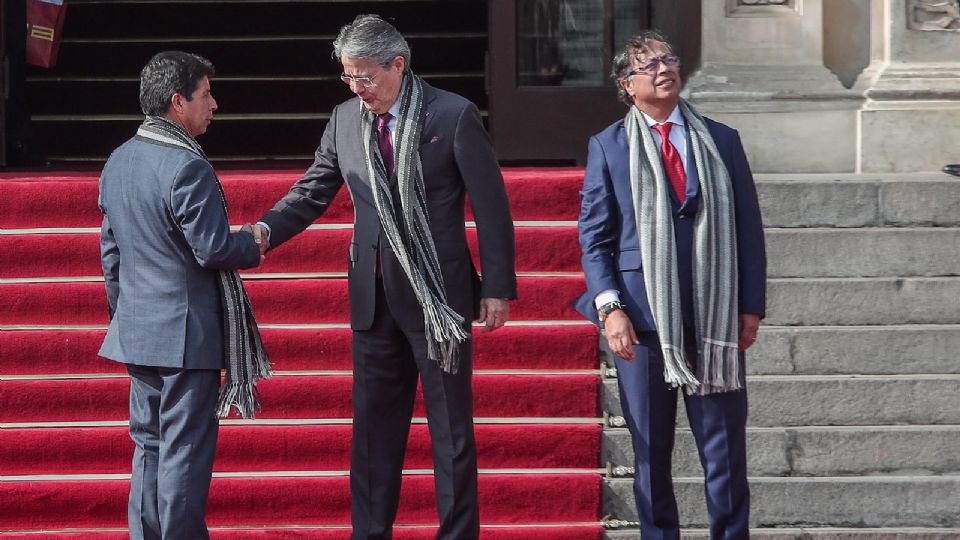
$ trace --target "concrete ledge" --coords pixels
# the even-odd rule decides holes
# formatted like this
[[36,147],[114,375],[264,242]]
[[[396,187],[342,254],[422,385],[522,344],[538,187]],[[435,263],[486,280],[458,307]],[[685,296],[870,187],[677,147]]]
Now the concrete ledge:
[[747,352],[747,371],[753,375],[827,375],[850,374],[878,375],[889,374],[960,374],[960,364],[957,360],[957,353],[960,349],[960,325],[903,325],[902,326],[804,327],[762,326],[756,344]]
[[[957,540],[960,536],[960,528],[860,528],[834,528],[830,527],[818,528],[754,528],[749,531],[753,540]],[[639,532],[633,530],[606,531],[604,538],[608,540],[640,540]],[[686,540],[709,540],[709,532],[704,529],[686,529],[681,531],[682,538]]]
[[960,296],[960,278],[850,278],[770,279],[767,288],[767,324],[780,325],[875,325],[898,324],[960,324],[960,312],[957,301]]
[[[887,424],[942,425],[960,424],[960,375],[915,375],[911,376],[748,376],[749,425],[759,427],[883,425]],[[601,394],[601,408],[613,415],[622,416],[616,379],[606,379]],[[686,425],[686,418],[681,405],[678,409],[678,425]]]
[[[839,476],[889,474],[904,475],[960,474],[960,455],[955,450],[960,447],[960,425],[943,426],[878,426],[767,428],[747,428],[748,469],[750,476]],[[672,471],[675,476],[700,477],[703,473],[692,434],[687,428],[677,431]],[[603,434],[602,462],[634,467],[634,455],[627,429],[606,429]]]
[[885,228],[829,229],[819,228],[797,229],[767,229],[766,236],[768,275],[775,278],[794,277],[883,277],[954,276],[960,274],[960,228],[942,228]]
[[[960,527],[960,515],[957,511],[957,502],[960,498],[960,477],[902,477],[755,478],[750,479],[752,507],[751,527],[814,527],[821,526],[844,527]],[[705,527],[707,523],[702,480],[689,478],[676,478],[674,483],[682,527]],[[631,479],[614,479],[605,481],[603,514],[630,521],[637,519]]]
[[[917,174],[805,174],[778,174],[756,175],[757,189],[764,223],[768,227],[811,227],[960,226],[960,180],[941,173]],[[959,157],[943,163],[959,161]]]

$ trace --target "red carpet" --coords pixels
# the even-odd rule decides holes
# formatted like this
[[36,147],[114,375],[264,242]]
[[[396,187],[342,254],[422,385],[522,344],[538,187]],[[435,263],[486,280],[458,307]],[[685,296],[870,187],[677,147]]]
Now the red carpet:
[[[326,424],[322,425],[287,425],[273,426],[223,425],[220,431],[215,468],[219,472],[239,472],[293,470],[310,471],[346,471],[349,467],[350,424]],[[133,449],[126,426],[118,427],[77,428],[65,434],[60,428],[40,428],[12,430],[0,448],[0,475],[87,474],[129,474]],[[595,468],[599,466],[599,424],[504,425],[498,424],[477,424],[479,468]],[[432,467],[431,448],[426,424],[414,424],[411,429],[405,469],[428,469]],[[260,441],[271,441],[270,445],[257,444]]]
[[[214,478],[208,509],[209,525],[309,525],[342,524],[350,509],[349,480],[346,476],[309,476],[305,477],[233,478]],[[120,527],[126,524],[125,513],[129,480],[74,480],[70,481],[26,481],[0,482],[0,529],[87,527]],[[554,521],[561,515],[567,523],[598,520],[601,484],[599,474],[549,474],[482,474],[480,480],[481,522],[491,524]],[[432,475],[411,475],[404,478],[397,524],[433,524],[436,520]]]
[[[0,327],[0,454],[0,537],[22,539],[125,539],[125,510],[132,446],[126,429],[128,381],[122,365],[95,357],[108,321],[98,251],[97,174],[62,173],[34,179],[21,173],[1,173],[0,240]],[[596,328],[583,323],[568,305],[583,289],[575,225],[583,170],[569,169],[509,169],[505,174],[516,231],[520,299],[511,305],[511,325],[493,334],[475,330],[473,386],[481,478],[481,516],[486,540],[597,540],[602,539],[598,351]],[[344,257],[351,230],[346,227],[311,229],[270,254],[264,266],[247,274],[246,284],[278,375],[262,385],[262,424],[228,423],[222,427],[215,469],[230,476],[213,479],[209,517],[214,539],[342,539],[349,535],[349,466],[351,366]],[[432,539],[436,520],[431,467],[431,448],[426,425],[419,420],[411,428],[397,540]],[[300,171],[225,171],[222,176],[234,224],[256,220],[287,190]],[[320,224],[349,223],[354,215],[347,195],[341,194]],[[476,254],[475,232],[469,228],[468,238]],[[414,415],[424,416],[419,395]],[[272,274],[263,280],[251,274]]]
[[[85,421],[123,420],[128,418],[129,381],[126,377],[99,379],[15,380],[5,381],[0,392],[0,422]],[[511,374],[507,375],[478,375],[474,377],[474,415],[480,417],[598,417],[599,383],[596,374],[557,374],[543,375]],[[259,387],[265,407],[256,417],[262,419],[281,419],[351,418],[350,396],[352,377],[348,375],[322,375],[318,376],[276,376]],[[425,416],[419,392],[413,414],[420,417]],[[56,396],[56,399],[37,399],[41,396]]]
[[[67,283],[0,283],[0,304],[6,307],[0,314],[0,325],[106,325],[109,321],[103,282],[71,282]],[[245,284],[258,320],[262,324],[342,323],[349,319],[346,277],[321,279],[247,280]],[[518,281],[518,297],[522,300],[511,305],[510,320],[578,320],[583,319],[568,305],[584,288],[582,276],[551,276],[547,277],[521,277]]]
[[[0,260],[10,261],[0,269],[0,279],[23,276],[42,277],[102,276],[102,269],[99,256],[99,233],[80,234],[0,235]],[[351,229],[308,230],[270,254],[264,264],[248,272],[259,273],[347,272],[347,251],[352,233]],[[574,227],[518,227],[516,231],[517,272],[580,272],[580,254],[576,231]],[[468,229],[468,240],[478,266],[475,229]]]
[[[597,525],[572,525],[544,525],[519,527],[481,526],[481,535],[484,540],[600,540],[603,535],[602,531]],[[350,527],[335,527],[323,528],[286,528],[242,530],[211,528],[211,539],[218,540],[342,540],[350,535]],[[14,533],[1,534],[5,540],[128,540],[127,532],[58,532],[53,534],[39,533],[22,534]],[[433,540],[436,529],[428,526],[397,526],[392,537],[396,540]]]
[[[524,369],[538,370],[595,369],[598,352],[595,329],[588,325],[545,325],[541,326],[508,326],[490,334],[478,328],[474,333],[473,363],[476,370]],[[69,330],[51,331],[21,330],[0,332],[0,374],[11,375],[97,373],[127,373],[122,364],[104,361],[96,356],[106,330]],[[348,328],[264,328],[260,331],[277,371],[350,370],[352,366],[350,343],[352,334]],[[542,346],[549,340],[551,347]]]
[[[102,218],[96,204],[98,175],[94,173],[62,174],[42,179],[23,173],[1,173],[0,178],[5,194],[0,201],[0,228],[26,228],[28,223],[32,227],[99,227]],[[545,171],[538,169],[521,169],[505,170],[504,175],[514,220],[523,221],[567,221],[576,219],[579,208],[579,195],[583,174],[582,169],[567,168]],[[228,171],[219,174],[226,193],[232,223],[252,222],[258,219],[282,197],[299,177],[302,172],[254,171]],[[352,223],[354,210],[344,187],[322,220],[323,223]],[[38,224],[38,215],[43,217],[42,224]],[[472,218],[468,205],[468,220]]]

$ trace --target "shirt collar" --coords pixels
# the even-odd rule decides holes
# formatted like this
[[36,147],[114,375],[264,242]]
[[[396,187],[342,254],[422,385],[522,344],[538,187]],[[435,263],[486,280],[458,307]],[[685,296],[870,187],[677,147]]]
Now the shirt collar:
[[[685,122],[678,103],[666,121],[680,126],[684,126]],[[642,111],[640,111],[649,128],[660,123],[655,120],[646,113]]]
[[399,95],[398,98],[394,103],[388,110],[388,111],[392,116],[395,120],[398,116],[400,108],[400,104],[401,100]]

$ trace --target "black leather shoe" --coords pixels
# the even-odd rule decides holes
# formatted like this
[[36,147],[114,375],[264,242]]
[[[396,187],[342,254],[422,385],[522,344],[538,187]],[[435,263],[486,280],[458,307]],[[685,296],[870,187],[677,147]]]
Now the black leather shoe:
[[943,167],[942,171],[949,174],[956,176],[960,176],[960,164],[948,164]]
[[20,140],[8,141],[6,159],[8,167],[39,168],[49,167],[51,163],[46,157],[31,146],[28,142]]

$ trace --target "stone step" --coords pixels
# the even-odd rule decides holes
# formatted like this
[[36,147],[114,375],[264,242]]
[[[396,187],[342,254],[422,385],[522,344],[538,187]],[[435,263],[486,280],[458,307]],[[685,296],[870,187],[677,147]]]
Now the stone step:
[[[960,476],[859,476],[853,477],[781,478],[751,477],[751,527],[802,527],[806,526],[857,527],[960,527],[960,514],[957,510],[960,499]],[[673,480],[680,513],[681,527],[706,527],[707,521],[703,482],[700,478],[681,477]],[[604,486],[604,501],[602,514],[634,522],[637,516],[631,479],[607,479]]]
[[[755,528],[750,530],[750,535],[753,540],[957,540],[960,536],[960,528],[903,528],[899,527],[879,528],[848,528],[826,527],[784,528]],[[631,530],[613,530],[605,532],[604,540],[642,540],[635,526]],[[684,540],[710,540],[709,531],[705,529],[683,529],[680,534]]]
[[[926,426],[857,426],[841,427],[747,428],[748,472],[751,476],[838,476],[861,475],[929,475],[960,474],[960,455],[956,450],[960,445],[960,425]],[[634,467],[634,455],[628,430],[621,428],[607,428],[602,435],[602,462],[616,466]],[[681,477],[697,477],[703,474],[692,433],[689,429],[679,429],[677,435],[673,459],[673,475]]]
[[768,276],[773,277],[904,277],[917,276],[951,276],[960,274],[960,228],[887,228],[872,227],[849,229],[823,228],[797,229],[773,228],[766,231],[768,266]]
[[[960,364],[957,360],[957,353],[960,349],[960,325],[917,325],[792,327],[763,325],[756,343],[747,354],[747,369],[749,374],[762,375],[827,375],[850,374],[876,375],[895,374],[960,374]],[[602,337],[601,345],[605,347],[606,340]]]
[[960,324],[960,278],[952,277],[931,278],[791,278],[769,279],[767,289],[767,310],[766,324],[791,326],[806,325]]
[[[960,425],[960,375],[894,375],[886,376],[748,376],[749,425],[759,427],[884,425],[888,424],[941,425]],[[601,409],[612,416],[622,416],[618,388],[616,379],[604,379],[601,395]],[[685,413],[678,412],[678,425],[686,425]]]
[[960,226],[960,180],[943,174],[920,173],[914,174],[880,175],[850,174],[770,174],[757,176],[757,187],[764,223],[768,227],[845,227],[912,226]]

